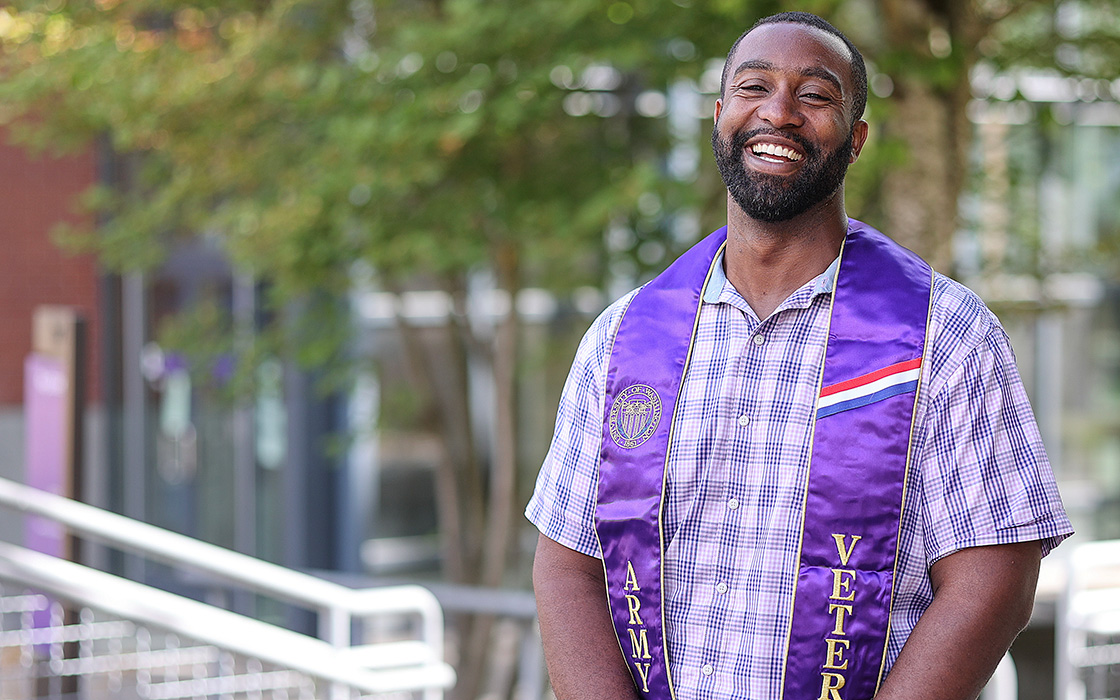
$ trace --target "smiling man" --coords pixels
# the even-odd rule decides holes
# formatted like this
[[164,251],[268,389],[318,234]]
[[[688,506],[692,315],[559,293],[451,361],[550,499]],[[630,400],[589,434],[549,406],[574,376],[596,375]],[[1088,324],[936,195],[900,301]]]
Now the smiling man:
[[727,57],[712,137],[713,152],[728,192],[728,223],[684,254],[656,279],[608,307],[583,338],[560,403],[556,432],[525,514],[541,530],[534,571],[541,630],[552,683],[559,700],[602,698],[801,700],[974,699],[1031,612],[1040,558],[1071,533],[1005,333],[980,300],[871,227],[845,216],[843,180],[867,140],[865,67],[857,49],[834,27],[812,14],[785,13],[762,19],[736,42]]

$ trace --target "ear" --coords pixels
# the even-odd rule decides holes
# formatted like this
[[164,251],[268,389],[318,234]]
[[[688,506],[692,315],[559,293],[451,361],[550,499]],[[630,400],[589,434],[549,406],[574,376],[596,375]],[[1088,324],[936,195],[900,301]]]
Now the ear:
[[714,121],[718,122],[719,117],[722,109],[722,98],[717,98],[715,102],[714,115]]
[[867,122],[861,119],[853,127],[852,150],[850,157],[849,163],[853,163],[857,160],[868,137],[869,130],[869,126]]

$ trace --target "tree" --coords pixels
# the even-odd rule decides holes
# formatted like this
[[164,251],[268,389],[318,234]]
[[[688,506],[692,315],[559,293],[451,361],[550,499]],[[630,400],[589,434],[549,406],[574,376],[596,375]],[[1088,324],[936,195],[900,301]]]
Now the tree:
[[[320,311],[342,303],[358,261],[376,272],[382,287],[400,291],[421,276],[449,292],[456,308],[439,336],[440,353],[403,319],[398,320],[415,386],[424,388],[420,417],[443,438],[436,489],[447,577],[456,582],[497,586],[507,572],[518,474],[516,389],[520,334],[516,314],[504,315],[491,339],[477,336],[465,316],[470,273],[485,269],[512,299],[527,281],[559,290],[602,281],[607,274],[601,239],[610,221],[628,220],[643,192],[669,203],[687,197],[660,173],[668,137],[663,120],[640,116],[634,100],[645,89],[663,90],[672,79],[697,75],[706,57],[719,54],[747,20],[744,8],[685,9],[689,3],[607,3],[587,0],[366,2],[294,0],[184,3],[167,1],[17,2],[2,10],[4,121],[31,147],[67,149],[101,139],[129,162],[123,183],[103,183],[87,193],[83,203],[99,215],[95,231],[61,230],[60,236],[79,249],[93,250],[114,270],[155,266],[176,238],[203,235],[219,240],[238,269],[266,281],[271,307],[281,321],[272,344],[296,337],[301,351],[317,364],[337,362],[340,348]],[[484,459],[473,441],[465,390],[468,363],[481,360],[493,369],[498,442]],[[482,668],[476,657],[460,669],[462,697],[474,697]],[[464,651],[486,649],[489,624],[482,620],[465,636]],[[658,218],[644,237],[669,239],[666,224]]]
[[974,71],[981,62],[995,69],[1044,69],[1082,78],[1111,80],[1120,48],[1120,23],[1115,3],[1092,0],[1034,0],[1026,2],[1006,2],[1002,0],[878,0],[874,2],[829,3],[828,16],[851,35],[873,66],[872,87],[882,98],[873,105],[878,165],[874,182],[865,184],[867,199],[862,204],[890,235],[927,258],[939,271],[952,272],[952,243],[959,226],[958,203],[970,173],[968,154],[975,136],[968,112]]

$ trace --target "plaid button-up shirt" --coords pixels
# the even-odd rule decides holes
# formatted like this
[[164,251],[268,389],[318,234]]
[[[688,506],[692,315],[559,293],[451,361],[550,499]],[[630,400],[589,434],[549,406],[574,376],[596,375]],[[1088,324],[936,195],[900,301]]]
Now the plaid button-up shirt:
[[[767,700],[778,697],[795,579],[817,378],[825,347],[834,265],[798,290],[762,322],[718,269],[705,291],[691,363],[678,405],[663,508],[665,540],[663,593],[669,663],[678,698],[745,698]],[[1044,554],[1071,532],[1007,338],[996,318],[970,290],[937,274],[927,342],[931,342],[917,405],[910,478],[902,518],[898,574],[887,654],[888,668],[933,596],[927,569],[938,559],[965,547],[1041,540]],[[544,535],[581,553],[602,557],[594,530],[595,493],[604,413],[604,382],[612,339],[630,295],[609,307],[592,325],[579,347],[560,402],[555,433],[526,514]]]

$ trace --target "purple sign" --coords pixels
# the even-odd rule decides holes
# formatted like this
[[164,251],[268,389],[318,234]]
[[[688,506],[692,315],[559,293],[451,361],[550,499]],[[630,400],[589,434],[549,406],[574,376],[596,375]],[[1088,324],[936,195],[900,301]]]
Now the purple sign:
[[[67,402],[69,382],[63,363],[58,359],[33,352],[25,359],[24,390],[25,432],[25,477],[28,486],[59,495],[69,495],[66,455],[67,443]],[[28,516],[25,526],[25,545],[30,549],[58,557],[66,557],[66,530],[61,524],[37,516]],[[36,627],[50,627],[49,612],[42,610],[35,613],[34,618]]]
[[[25,475],[28,486],[60,495],[69,495],[66,453],[67,443],[67,399],[69,392],[69,381],[62,361],[45,355],[33,353],[25,360],[24,391],[25,431]],[[25,543],[28,548],[54,556],[65,557],[65,529],[59,524],[37,517],[29,517],[26,524]]]

